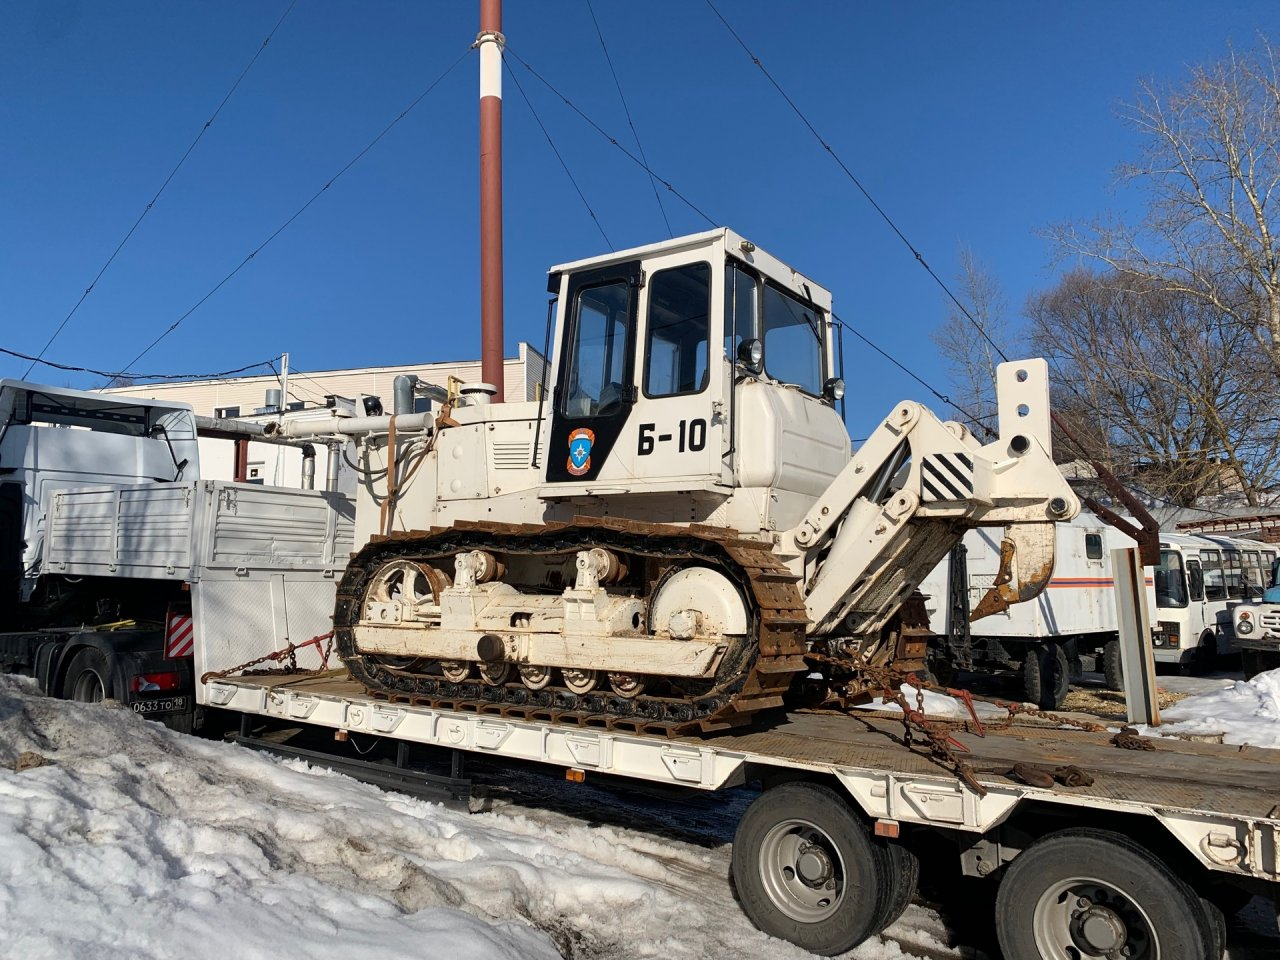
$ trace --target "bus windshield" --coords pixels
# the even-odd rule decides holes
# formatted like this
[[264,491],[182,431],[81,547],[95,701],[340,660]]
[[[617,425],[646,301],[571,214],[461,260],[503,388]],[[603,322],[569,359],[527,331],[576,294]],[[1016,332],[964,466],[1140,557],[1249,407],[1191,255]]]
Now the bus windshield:
[[1155,588],[1157,607],[1176,608],[1186,607],[1188,603],[1187,584],[1181,555],[1178,551],[1162,550],[1160,556],[1160,563],[1155,572]]

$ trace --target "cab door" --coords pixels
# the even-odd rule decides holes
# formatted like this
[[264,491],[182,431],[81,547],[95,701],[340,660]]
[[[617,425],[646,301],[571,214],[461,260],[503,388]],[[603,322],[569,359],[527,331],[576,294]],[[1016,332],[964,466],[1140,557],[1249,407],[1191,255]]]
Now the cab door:
[[[720,324],[712,324],[713,309],[722,305],[712,278],[718,275],[709,259],[692,259],[687,251],[572,275],[567,292],[569,301],[548,451],[546,496],[691,492],[720,484],[723,422],[721,397],[724,380],[723,360],[719,353]],[[716,364],[711,363],[712,332],[717,342]]]
[[592,481],[598,477],[631,416],[636,397],[635,376],[635,350],[638,295],[644,279],[639,261],[633,261],[571,275],[567,291],[567,320],[562,335],[546,463],[546,479],[549,484]]

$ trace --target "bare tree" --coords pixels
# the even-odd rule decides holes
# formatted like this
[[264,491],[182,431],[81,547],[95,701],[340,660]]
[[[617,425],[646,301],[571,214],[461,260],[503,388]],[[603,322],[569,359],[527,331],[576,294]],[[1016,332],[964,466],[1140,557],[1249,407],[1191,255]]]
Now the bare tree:
[[1268,359],[1274,375],[1280,372],[1280,220],[1276,205],[1280,200],[1280,52],[1263,36],[1253,50],[1241,52],[1231,49],[1221,61],[1193,68],[1184,83],[1166,86],[1144,81],[1136,99],[1123,113],[1143,139],[1139,159],[1120,168],[1121,180],[1146,190],[1146,214],[1139,224],[1098,223],[1084,229],[1071,225],[1055,230],[1056,239],[1067,249],[1101,260],[1122,274],[1159,282],[1161,286],[1208,303],[1223,318],[1239,325]]
[[969,312],[970,318],[953,306],[946,322],[931,334],[932,339],[947,362],[953,398],[968,425],[981,436],[994,425],[996,412],[996,368],[1001,359],[997,347],[1009,354],[1011,348],[1006,302],[997,279],[974,255],[969,248],[960,250],[960,272],[957,277],[958,297]]
[[1202,299],[1152,280],[1110,270],[1101,273],[1077,268],[1048,291],[1033,297],[1027,307],[1034,347],[1049,358],[1055,387],[1055,407],[1072,423],[1085,427],[1078,432],[1086,454],[1108,465],[1118,476],[1178,505],[1191,505],[1201,497],[1227,492],[1242,493],[1249,503],[1257,506],[1280,461],[1280,444],[1273,419],[1259,430],[1259,416],[1270,418],[1277,397],[1268,363],[1251,349],[1251,333]]

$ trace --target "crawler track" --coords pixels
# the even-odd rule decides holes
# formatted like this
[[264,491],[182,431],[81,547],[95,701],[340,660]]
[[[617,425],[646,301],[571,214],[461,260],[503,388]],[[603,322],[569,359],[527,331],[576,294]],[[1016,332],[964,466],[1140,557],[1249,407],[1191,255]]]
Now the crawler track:
[[[739,538],[730,531],[702,526],[679,527],[606,518],[577,518],[572,523],[528,525],[460,521],[452,527],[401,533],[375,539],[353,558],[338,588],[334,622],[337,648],[353,677],[375,695],[419,705],[586,726],[671,735],[718,730],[744,723],[755,713],[781,706],[793,679],[808,669],[804,660],[807,618],[796,580],[765,543]],[[454,684],[435,674],[411,671],[391,660],[357,651],[353,632],[370,579],[387,561],[403,559],[451,566],[451,558],[461,551],[484,550],[503,555],[561,555],[600,545],[662,569],[687,562],[716,568],[744,589],[754,633],[736,657],[726,657],[713,681],[670,680],[668,694],[623,698],[607,690],[578,695],[558,686],[533,692],[518,681],[495,687],[474,679]]]

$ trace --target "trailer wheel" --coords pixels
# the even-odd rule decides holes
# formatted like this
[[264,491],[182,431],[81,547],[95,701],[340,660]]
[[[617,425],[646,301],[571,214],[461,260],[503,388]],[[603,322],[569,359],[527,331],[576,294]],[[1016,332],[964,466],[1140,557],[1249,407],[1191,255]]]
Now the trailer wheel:
[[1123,957],[1138,960],[1217,960],[1214,926],[1199,897],[1161,861],[1125,837],[1111,832],[1083,828],[1061,831],[1042,839],[1011,861],[1002,880],[996,897],[996,930],[1002,952],[1008,957],[1048,960],[1080,960]]
[[1055,710],[1062,706],[1070,688],[1070,668],[1065,651],[1060,644],[1052,642],[1030,644],[1023,662],[1023,676],[1025,697],[1040,709]]
[[1102,654],[1102,671],[1108,689],[1119,692],[1124,690],[1121,645],[1118,639],[1108,641],[1103,647]]
[[75,654],[70,662],[62,685],[62,695],[64,699],[88,703],[97,703],[114,695],[110,669],[105,656],[94,647],[84,647]]
[[873,932],[878,933],[899,919],[914,898],[917,891],[920,872],[920,859],[910,850],[898,842],[884,841],[876,845],[882,849],[881,875],[885,888],[884,906],[881,914],[873,925]]
[[836,792],[822,785],[794,781],[766,790],[745,812],[735,834],[732,855],[732,875],[742,908],[756,927],[766,933],[789,941],[817,954],[832,955],[843,953],[878,931],[876,926],[888,913],[887,889],[882,880],[884,851],[875,849],[863,823]]

